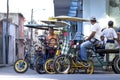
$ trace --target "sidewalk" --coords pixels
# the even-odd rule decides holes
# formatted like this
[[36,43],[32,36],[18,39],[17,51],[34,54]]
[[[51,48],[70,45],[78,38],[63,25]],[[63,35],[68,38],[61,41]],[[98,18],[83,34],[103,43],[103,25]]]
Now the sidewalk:
[[[0,75],[22,75],[20,73],[16,73],[14,70],[14,67],[12,66],[3,66],[1,67],[0,68]],[[38,74],[35,70],[27,69],[29,70],[24,73],[25,74],[29,75],[32,74]]]

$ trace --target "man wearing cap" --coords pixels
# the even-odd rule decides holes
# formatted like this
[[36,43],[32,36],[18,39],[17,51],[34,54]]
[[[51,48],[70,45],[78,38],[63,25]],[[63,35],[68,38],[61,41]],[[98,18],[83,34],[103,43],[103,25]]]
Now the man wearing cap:
[[82,61],[84,66],[85,66],[89,65],[87,63],[87,54],[86,49],[88,48],[98,40],[100,40],[101,30],[100,26],[97,22],[96,18],[95,17],[91,17],[90,21],[92,25],[91,33],[90,34],[86,40],[85,39],[85,43],[84,41],[80,46],[80,53],[79,53],[81,58],[80,58]]

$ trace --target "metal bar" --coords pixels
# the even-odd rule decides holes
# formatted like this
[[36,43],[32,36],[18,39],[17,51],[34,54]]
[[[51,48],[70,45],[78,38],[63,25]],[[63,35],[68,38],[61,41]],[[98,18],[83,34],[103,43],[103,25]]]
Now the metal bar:
[[7,47],[9,47],[8,36],[8,32],[9,22],[8,24],[9,19],[8,21],[9,15],[9,0],[7,0],[7,16],[6,29],[6,60],[7,58],[6,63],[8,63],[8,52],[9,48]]

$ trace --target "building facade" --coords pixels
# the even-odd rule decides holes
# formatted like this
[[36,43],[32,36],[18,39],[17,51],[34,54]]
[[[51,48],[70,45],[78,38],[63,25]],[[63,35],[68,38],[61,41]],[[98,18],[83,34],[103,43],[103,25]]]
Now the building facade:
[[[109,20],[113,20],[114,21],[114,25],[117,31],[118,28],[120,28],[120,17],[119,19],[120,13],[120,0],[66,0],[66,1],[62,0],[62,2],[58,1],[60,0],[55,0],[55,7],[56,7],[55,9],[56,11],[55,10],[56,14],[54,14],[58,16],[62,15],[66,15],[76,17],[84,18],[89,20],[91,18],[89,17],[95,16],[101,27],[102,28],[106,28],[107,26],[107,24]],[[70,30],[69,33],[70,31],[69,35],[70,37],[68,38],[72,39],[76,32],[80,32],[80,34],[84,34],[84,35],[88,36],[90,32],[91,26],[90,22],[81,22],[83,23],[79,22],[75,23],[76,22],[72,22],[72,23],[74,27],[70,27],[72,28],[68,30]],[[64,9],[62,10],[69,10],[67,11],[64,13],[65,12],[60,12],[64,6]],[[68,1],[68,3],[66,6],[65,3],[67,1]],[[58,10],[59,13],[57,13]],[[81,38],[76,38],[79,39]],[[67,12],[67,14],[65,13]],[[65,9],[66,8],[68,9]]]
[[[8,40],[7,44],[8,43],[6,47],[6,37],[5,39],[6,35],[6,30],[7,32],[6,28],[7,29],[6,23],[7,25],[6,19],[6,15],[7,17],[6,13],[0,13],[0,21],[1,19],[0,23],[1,23],[0,25],[1,39],[0,43],[1,41],[1,47],[2,45],[0,53],[1,55],[0,54],[0,59],[2,59],[0,63],[1,64],[13,64],[17,58],[20,58],[20,54],[24,54],[24,47],[23,43],[24,37],[24,25],[23,27],[24,23],[24,18],[22,14],[20,13],[10,13],[9,16],[8,35]],[[8,53],[6,53],[6,48],[8,48]]]

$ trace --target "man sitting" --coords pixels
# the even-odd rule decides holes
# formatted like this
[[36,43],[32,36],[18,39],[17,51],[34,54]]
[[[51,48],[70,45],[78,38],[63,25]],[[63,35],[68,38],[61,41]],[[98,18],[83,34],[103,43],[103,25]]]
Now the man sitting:
[[[96,45],[95,49],[96,47],[96,51],[98,49],[105,49],[105,42],[106,44],[105,37],[103,36],[100,37],[101,41]],[[101,57],[102,59],[104,56],[104,54],[103,53],[99,53],[99,54]]]
[[49,33],[47,37],[46,36],[46,41],[48,44],[48,48],[46,53],[47,57],[51,57],[49,58],[54,57],[56,50],[54,47],[58,45],[58,35],[55,34],[54,31],[53,27],[50,27],[49,29]]

